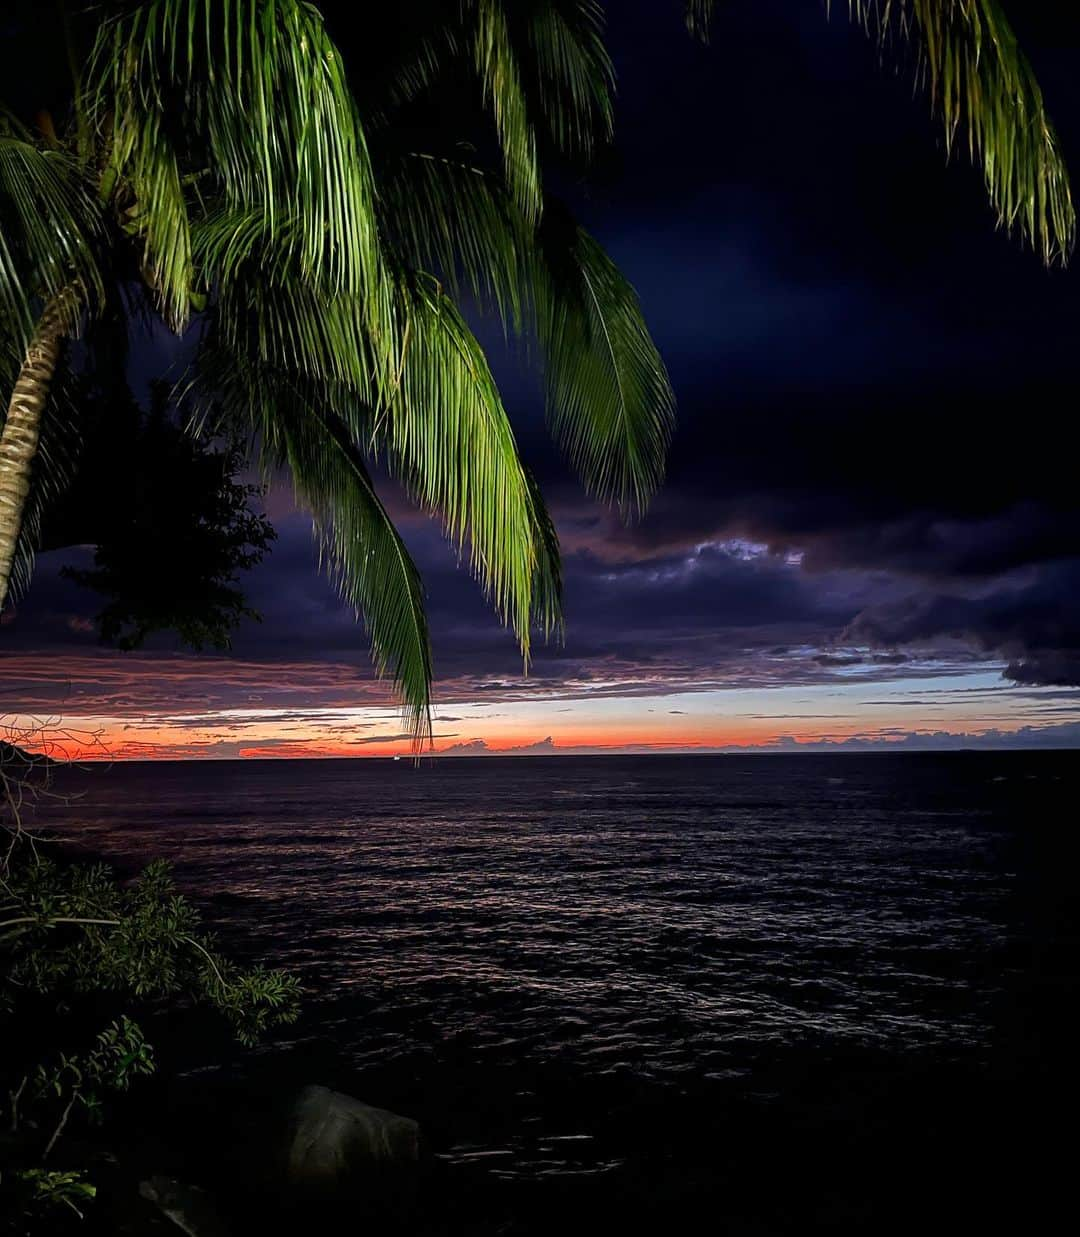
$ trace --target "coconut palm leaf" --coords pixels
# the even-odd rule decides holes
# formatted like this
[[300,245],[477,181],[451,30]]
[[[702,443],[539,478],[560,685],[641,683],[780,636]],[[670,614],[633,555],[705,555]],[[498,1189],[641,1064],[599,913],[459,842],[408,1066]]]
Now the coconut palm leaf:
[[603,499],[618,503],[625,513],[642,512],[661,481],[674,418],[674,397],[665,367],[647,329],[635,291],[600,245],[583,229],[549,209],[540,238],[544,264],[537,282],[539,338],[544,352],[549,414],[554,432],[589,490]]
[[541,0],[528,16],[528,38],[537,82],[539,110],[559,151],[592,159],[598,147],[611,141],[614,124],[614,69],[603,40],[604,11],[594,0]]
[[101,299],[103,284],[95,250],[101,238],[101,216],[85,184],[79,164],[60,149],[40,149],[15,122],[0,118],[0,311],[11,346],[20,352],[25,348],[43,302],[76,285],[82,290],[79,298],[70,298],[74,323],[84,303]]
[[[347,83],[341,55],[329,37],[317,8],[300,0],[234,0],[222,7],[214,0],[147,0],[103,25],[92,57],[88,91],[89,112],[111,136],[111,176],[138,184],[139,159],[154,166],[163,128],[154,126],[145,134],[152,151],[144,154],[130,135],[131,122],[156,111],[168,116],[170,101],[183,101],[185,130],[168,135],[174,150],[184,149],[184,169],[201,195],[220,196],[231,208],[259,208],[269,229],[285,218],[294,230],[293,244],[306,279],[329,292],[362,297],[372,323],[386,302],[374,215],[375,191],[365,139]],[[169,256],[155,252],[159,243],[167,243],[167,230],[146,228],[149,266],[168,271]],[[135,219],[153,220],[137,202]],[[174,285],[168,295],[178,302],[182,290]]]
[[391,676],[412,724],[413,735],[418,745],[430,739],[431,650],[419,574],[377,494],[361,456],[339,422],[308,407],[291,417],[278,400],[264,432],[266,441],[288,465],[298,497],[312,512],[321,540],[324,557],[344,599],[354,607],[369,634],[377,674]]
[[287,467],[299,502],[311,512],[320,542],[323,562],[345,600],[355,608],[368,633],[377,674],[391,677],[404,707],[418,746],[430,738],[431,651],[420,576],[376,491],[367,467],[347,428],[329,407],[319,403],[319,386],[249,360],[209,339],[204,345],[193,377],[185,393],[189,405],[213,424],[245,425],[253,437],[266,476]]
[[405,345],[398,379],[389,405],[372,430],[372,445],[385,449],[390,466],[425,509],[441,514],[452,540],[460,547],[469,542],[472,568],[503,621],[514,630],[527,663],[529,657],[531,624],[536,620],[547,635],[561,626],[558,548],[537,490],[521,462],[513,431],[483,350],[452,301],[431,277],[420,275],[402,282]]
[[560,544],[556,527],[549,513],[537,482],[531,472],[522,466],[531,497],[534,526],[534,545],[537,563],[532,595],[533,621],[547,637],[562,641],[565,635],[565,624],[563,608],[563,582]]
[[711,29],[711,21],[716,0],[685,0],[685,18],[687,29],[692,36],[699,39],[703,42],[708,42]]
[[[1016,231],[1050,263],[1067,260],[1075,241],[1076,221],[1067,169],[1035,75],[1016,38],[1000,0],[848,0],[849,12],[883,48],[896,38],[913,43],[917,59],[917,78],[926,86],[934,109],[942,119],[949,152],[961,132],[973,162],[982,171],[988,195],[1002,227]],[[716,0],[687,0],[686,17],[691,32],[706,39]]]
[[428,92],[459,62],[462,50],[471,51],[504,154],[508,184],[521,190],[514,195],[530,218],[543,205],[535,194],[540,182],[536,162],[537,131],[548,133],[557,152],[589,158],[612,136],[614,71],[603,40],[604,8],[594,0],[462,0],[458,6],[427,3],[412,3],[408,13],[409,39],[390,40],[392,52],[363,68],[364,79],[358,85],[371,128],[386,128],[390,120],[389,108],[407,103]]
[[384,230],[411,265],[436,271],[450,288],[498,311],[510,332],[538,339],[547,385],[549,414],[554,431],[591,491],[629,511],[643,509],[660,481],[673,422],[674,398],[666,371],[648,331],[635,292],[595,240],[582,230],[559,203],[548,200],[539,233],[530,226],[494,177],[448,158],[405,156],[383,178]]
[[266,234],[262,221],[234,212],[220,212],[195,230],[195,253],[208,279],[222,288],[213,310],[216,336],[234,355],[255,358],[261,366],[289,371],[312,405],[329,408],[348,428],[353,442],[385,455],[389,468],[424,509],[438,514],[458,548],[468,543],[471,566],[502,619],[512,627],[528,659],[534,621],[548,634],[560,627],[558,545],[535,486],[521,463],[511,426],[481,347],[448,296],[431,276],[400,275],[395,332],[403,342],[391,374],[379,369],[379,348],[370,341],[362,309],[348,297],[322,298],[307,287],[286,242],[283,253]]
[[247,210],[224,207],[198,221],[193,230],[193,250],[200,281],[219,290],[211,312],[218,335],[230,348],[259,362],[307,378],[367,384],[379,366],[379,356],[361,298],[327,294],[305,278],[294,240],[301,225],[282,215],[271,225],[259,207]]
[[434,272],[456,299],[468,299],[485,311],[495,311],[510,332],[518,336],[531,330],[535,315],[527,258],[535,233],[497,177],[476,165],[463,162],[459,156],[379,150],[381,227],[390,244],[410,269]]
[[538,220],[542,207],[541,182],[535,134],[507,17],[501,0],[473,0],[475,27],[473,39],[475,67],[494,121],[502,150],[507,184],[518,207],[529,221]]
[[[290,230],[280,224],[272,236],[258,213],[223,210],[203,221],[195,231],[195,253],[205,280],[222,289],[214,311],[217,333],[230,349],[269,366],[283,366],[318,387],[322,399],[348,422],[354,440],[385,454],[390,468],[425,509],[439,514],[456,546],[470,545],[470,564],[502,619],[512,627],[527,659],[534,620],[549,634],[562,620],[550,599],[559,597],[558,558],[552,559],[542,506],[521,462],[513,432],[483,350],[449,296],[432,277],[403,271],[397,278],[394,333],[402,345],[390,371],[380,367],[380,351],[354,298],[320,296],[307,285],[289,242]],[[436,213],[431,222],[443,221],[434,250],[449,263],[456,252],[471,256],[470,276],[483,281],[486,272],[517,301],[520,281],[508,268],[518,262],[506,219],[495,221],[473,213],[474,231],[450,222],[456,216]],[[503,209],[520,220],[506,194],[477,197],[476,211]],[[492,269],[493,249],[500,247],[504,273]]]
[[[233,352],[291,371],[348,425],[353,441],[385,454],[389,468],[424,509],[438,514],[459,549],[468,542],[471,566],[502,619],[512,627],[528,659],[533,621],[549,634],[560,625],[558,561],[551,553],[550,523],[520,459],[510,423],[482,349],[451,300],[430,276],[403,275],[399,278],[396,332],[403,341],[392,374],[378,369],[379,349],[368,339],[361,309],[345,297],[327,301],[311,295],[301,280],[287,281],[287,262],[273,256],[272,248],[254,252],[249,267],[236,267],[215,308],[216,332]],[[196,238],[197,252],[204,253],[202,232]]]
[[125,232],[139,237],[143,245],[142,269],[145,282],[155,292],[161,314],[172,329],[180,333],[188,322],[195,290],[190,221],[179,158],[167,134],[161,106],[150,103],[136,108],[132,107],[117,127],[111,167],[124,175],[111,177],[110,184],[121,193],[122,201],[112,205],[120,207]]
[[852,11],[870,33],[883,42],[896,34],[916,40],[921,72],[943,121],[949,150],[959,130],[964,132],[971,160],[981,168],[988,193],[1002,227],[1017,231],[1040,252],[1046,264],[1067,258],[1075,239],[1075,214],[1068,177],[1055,132],[1047,114],[1041,89],[998,0],[901,0],[883,4],[875,0],[852,0]]

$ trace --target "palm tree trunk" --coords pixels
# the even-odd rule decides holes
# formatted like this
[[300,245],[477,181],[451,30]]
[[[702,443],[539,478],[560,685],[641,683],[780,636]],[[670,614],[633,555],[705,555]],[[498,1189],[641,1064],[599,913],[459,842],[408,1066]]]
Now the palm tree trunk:
[[48,303],[29,345],[12,394],[0,438],[0,611],[6,602],[27,497],[30,491],[31,468],[37,452],[43,415],[60,352],[67,330],[66,309],[70,298],[62,293]]

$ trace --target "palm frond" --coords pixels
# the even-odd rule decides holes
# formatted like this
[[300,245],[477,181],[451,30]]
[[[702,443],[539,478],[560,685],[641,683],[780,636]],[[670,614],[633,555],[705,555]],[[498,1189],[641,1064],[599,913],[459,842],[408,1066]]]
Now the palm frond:
[[412,156],[400,160],[384,179],[385,231],[412,266],[435,270],[453,292],[465,291],[483,307],[494,307],[511,333],[538,337],[547,381],[549,413],[554,430],[591,491],[629,511],[642,510],[660,482],[673,421],[674,399],[667,376],[632,288],[593,238],[583,231],[557,202],[549,201],[538,233],[519,213],[495,178],[449,159]]
[[563,608],[563,583],[560,546],[557,530],[544,501],[537,481],[529,470],[524,469],[531,498],[536,546],[536,567],[534,575],[532,603],[533,621],[547,637],[561,642],[565,635],[565,622]]
[[294,420],[283,416],[279,405],[271,422],[277,436],[271,440],[282,449],[300,500],[311,509],[320,533],[325,559],[341,593],[363,619],[371,641],[374,662],[379,676],[391,675],[409,715],[417,746],[430,739],[431,650],[419,574],[377,493],[358,450],[351,443],[344,428],[329,417],[313,415],[311,410]]
[[[192,234],[193,257],[198,267],[200,282],[208,286],[226,286],[250,276],[255,269],[261,269],[266,277],[276,281],[295,267],[293,241],[295,222],[291,216],[279,216],[271,229],[261,205],[233,206],[220,204],[202,213],[193,221]],[[268,270],[265,264],[268,258],[272,263]]]
[[147,101],[136,109],[129,98],[129,110],[116,127],[112,153],[113,167],[124,170],[124,186],[131,198],[124,210],[124,229],[141,238],[143,245],[143,274],[167,323],[177,332],[184,330],[191,312],[194,281],[190,219],[178,157],[167,136],[161,107]]
[[851,13],[882,45],[895,35],[913,40],[918,53],[920,74],[943,121],[947,146],[951,150],[958,132],[963,130],[971,159],[982,170],[989,197],[1003,227],[1017,231],[1042,254],[1046,264],[1067,259],[1074,243],[1076,222],[1067,170],[1033,69],[1020,48],[999,0],[848,0]]
[[709,41],[711,30],[711,22],[716,0],[685,0],[685,19],[687,28],[690,34],[705,44]]
[[625,513],[642,512],[662,479],[674,418],[674,397],[666,369],[651,338],[634,289],[596,241],[570,219],[549,208],[540,237],[544,262],[536,278],[538,333],[544,351],[549,413],[553,430],[591,493],[619,505]]
[[536,139],[509,25],[500,0],[473,0],[475,10],[474,60],[487,103],[491,110],[502,150],[507,184],[518,207],[528,220],[537,221],[542,209],[541,182]]
[[[319,409],[348,430],[347,446],[361,442],[385,456],[390,470],[425,509],[440,515],[452,540],[462,550],[468,542],[471,566],[502,619],[513,629],[527,660],[533,622],[549,635],[561,628],[561,587],[557,540],[536,486],[523,467],[506,413],[481,347],[446,294],[427,276],[400,278],[396,330],[403,342],[392,374],[381,371],[359,307],[343,296],[328,301],[311,295],[284,255],[277,257],[258,240],[261,226],[238,215],[221,215],[208,230],[196,229],[196,256],[226,265],[232,274],[213,309],[214,330],[232,358],[253,358],[260,372],[285,371],[290,400],[302,396],[306,409]],[[266,442],[273,442],[275,417],[291,415],[279,395],[261,400],[257,431]],[[332,490],[321,496],[313,481],[306,483],[305,499],[327,521],[345,496]],[[223,365],[214,378],[221,390],[230,391],[238,381]],[[336,556],[345,588],[350,587],[352,565],[338,550]],[[229,362],[242,374],[243,361]]]
[[557,202],[548,200],[539,233],[527,224],[494,177],[449,159],[413,156],[402,159],[384,180],[385,231],[410,264],[435,271],[454,293],[464,291],[481,306],[495,308],[509,332],[538,338],[547,382],[549,411],[553,429],[590,490],[626,511],[642,510],[661,480],[673,422],[674,399],[663,363],[649,334],[635,292],[593,238],[583,231]]
[[453,540],[460,547],[468,542],[474,571],[503,621],[513,629],[528,662],[532,622],[537,621],[548,636],[557,625],[558,563],[551,560],[552,536],[539,494],[521,462],[513,431],[483,350],[454,305],[434,281],[420,275],[404,287],[407,340],[397,390],[375,435],[385,446],[390,464],[425,508],[441,515]]
[[430,738],[431,652],[420,577],[377,492],[363,459],[343,422],[321,401],[319,386],[255,364],[210,342],[203,348],[194,382],[187,392],[188,402],[204,412],[212,406],[253,431],[266,473],[287,466],[299,501],[311,512],[321,545],[323,561],[345,600],[355,608],[369,634],[376,673],[391,677],[408,716],[418,749]]
[[[533,620],[549,634],[559,626],[557,549],[542,504],[522,465],[510,423],[483,351],[449,296],[432,277],[403,275],[399,278],[394,333],[403,343],[391,369],[380,368],[378,347],[370,341],[362,311],[349,297],[320,298],[307,287],[287,243],[277,247],[256,214],[224,211],[212,215],[195,230],[195,252],[205,274],[222,288],[214,312],[217,333],[233,352],[292,372],[321,391],[321,400],[348,423],[354,439],[385,453],[389,467],[424,508],[439,515],[458,548],[468,543],[471,565],[501,618],[513,629],[527,658]],[[503,190],[485,194],[468,172],[438,161],[410,160],[408,165],[437,183],[423,199],[429,209],[400,211],[401,257],[435,256],[449,264],[461,257],[479,285],[495,284],[519,316],[522,312],[521,235],[511,224],[522,219]],[[476,190],[469,211],[453,209],[462,200],[447,187],[450,175],[456,188]],[[415,205],[414,185],[407,185],[403,197]]]
[[125,176],[137,154],[125,130],[129,117],[182,98],[186,123],[182,138],[193,174],[201,175],[200,192],[221,195],[228,207],[260,209],[270,230],[285,218],[295,230],[295,247],[305,278],[328,293],[362,297],[372,321],[387,302],[374,216],[375,191],[366,142],[346,78],[343,61],[315,7],[300,0],[234,0],[221,7],[213,0],[150,0],[102,25],[91,63],[89,94],[91,114],[112,133],[116,175]]
[[97,301],[103,294],[103,282],[95,253],[102,231],[99,212],[82,179],[79,165],[61,150],[39,148],[9,124],[0,129],[0,311],[21,351],[25,347],[44,302],[77,285],[81,290],[79,305]]
[[547,0],[530,15],[529,39],[537,72],[540,106],[557,148],[567,154],[579,153],[588,159],[593,157],[598,147],[611,141],[614,124],[614,69],[603,39],[604,16],[602,7],[593,0]]
[[[917,73],[943,123],[947,149],[951,152],[958,133],[963,131],[971,160],[982,171],[986,189],[1001,226],[1016,231],[1039,252],[1046,265],[1067,261],[1075,242],[1076,218],[1067,168],[1034,71],[1018,43],[1000,0],[848,0],[849,13],[883,48],[894,38],[913,43],[917,59]],[[687,0],[686,19],[691,33],[706,40],[716,0]]]
[[[263,242],[264,221],[257,215],[218,216],[219,237],[227,251],[216,264],[208,255],[209,229],[195,228],[195,254],[206,277],[226,269],[234,272],[229,280],[221,280],[213,312],[217,332],[232,350],[253,360],[313,381],[346,383],[377,400],[377,389],[396,363],[397,353],[388,362],[380,340],[374,339],[359,297],[324,297],[289,266],[289,258]],[[241,260],[241,250],[251,244],[250,256]]]
[[[510,424],[483,351],[450,298],[431,276],[399,276],[393,330],[402,343],[390,369],[382,365],[379,345],[371,340],[361,307],[348,297],[324,298],[312,293],[285,254],[266,243],[259,223],[239,214],[222,214],[196,230],[196,255],[210,273],[228,271],[213,313],[218,335],[234,353],[254,358],[262,365],[282,368],[319,391],[321,401],[347,422],[355,440],[385,453],[390,468],[426,510],[439,513],[458,548],[469,542],[471,564],[502,619],[512,627],[527,658],[533,619],[549,634],[558,624],[550,599],[558,594],[558,565],[550,560],[551,541],[541,524],[547,518],[523,468]],[[485,265],[479,254],[477,272]]]
[[[345,383],[369,395],[386,375],[396,372],[398,351],[388,357],[382,340],[373,338],[372,324],[360,297],[328,294],[305,278],[297,243],[300,223],[280,215],[272,228],[259,207],[244,209],[225,206],[211,211],[197,221],[193,229],[193,251],[200,281],[219,290],[213,306],[213,319],[221,339],[236,352],[268,366],[311,380]],[[396,333],[396,322],[384,312],[383,321]]]
[[527,257],[534,244],[533,231],[496,176],[456,158],[408,152],[380,162],[382,229],[407,268],[434,272],[456,298],[466,295],[483,309],[495,309],[508,330],[518,335],[529,329],[533,316]]

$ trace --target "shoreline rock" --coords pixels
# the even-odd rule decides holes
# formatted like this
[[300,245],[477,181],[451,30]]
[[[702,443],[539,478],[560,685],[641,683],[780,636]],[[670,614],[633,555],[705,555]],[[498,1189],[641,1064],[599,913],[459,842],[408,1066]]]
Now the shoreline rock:
[[190,1237],[229,1237],[228,1231],[218,1215],[209,1194],[199,1187],[188,1186],[172,1178],[159,1175],[155,1175],[139,1184],[139,1193],[141,1197],[151,1203],[176,1226]]
[[294,1107],[291,1138],[286,1161],[286,1175],[292,1185],[322,1190],[373,1183],[365,1180],[365,1166],[379,1165],[384,1169],[415,1165],[419,1159],[419,1125],[414,1120],[364,1103],[352,1097],[322,1086],[312,1085],[301,1090]]

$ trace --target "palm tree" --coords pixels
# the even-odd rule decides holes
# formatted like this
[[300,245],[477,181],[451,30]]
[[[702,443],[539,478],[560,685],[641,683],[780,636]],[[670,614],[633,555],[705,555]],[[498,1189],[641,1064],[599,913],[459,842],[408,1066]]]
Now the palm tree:
[[[136,271],[162,319],[179,332],[196,321],[200,348],[183,390],[202,425],[243,422],[266,469],[286,465],[322,536],[327,562],[367,624],[377,668],[392,675],[421,737],[427,727],[431,665],[420,580],[372,484],[364,455],[378,451],[424,506],[441,514],[528,658],[533,623],[550,633],[561,624],[557,541],[534,482],[525,469],[488,363],[452,294],[466,288],[494,300],[522,332],[532,327],[545,345],[556,426],[597,492],[628,506],[642,505],[659,480],[673,412],[671,390],[631,289],[599,247],[575,226],[543,227],[539,162],[511,25],[499,4],[465,3],[452,28],[435,21],[439,45],[423,63],[431,73],[454,40],[464,40],[505,157],[505,178],[462,164],[393,150],[391,115],[362,114],[320,14],[299,0],[241,0],[212,14],[212,0],[150,0],[118,4],[96,32],[70,144],[53,147],[10,125],[9,147],[40,172],[29,188],[12,175],[19,248],[0,273],[12,311],[4,315],[6,355],[21,359],[0,451],[0,591],[15,560],[35,446],[61,346],[76,325],[131,297]],[[541,49],[528,85],[560,100],[561,146],[589,145],[610,119],[610,73],[592,6],[562,3],[536,15]],[[404,105],[426,82],[405,55],[381,103]],[[383,183],[377,174],[371,136],[378,132]]]
[[[602,8],[591,0],[416,0],[398,24],[384,13],[377,49],[352,82],[320,14],[300,0],[113,0],[96,29],[83,84],[76,82],[73,136],[35,139],[13,121],[0,134],[0,305],[0,357],[10,366],[13,393],[0,444],[0,605],[31,541],[25,503],[45,495],[50,459],[33,460],[40,429],[58,418],[54,373],[73,330],[117,321],[141,295],[174,330],[197,335],[196,356],[180,387],[198,428],[244,430],[264,470],[287,468],[319,531],[328,566],[366,623],[378,672],[391,674],[421,740],[428,731],[431,659],[419,577],[373,486],[367,459],[379,457],[424,508],[439,514],[528,658],[533,627],[551,635],[561,626],[558,544],[536,486],[524,466],[486,357],[462,311],[473,304],[498,314],[511,334],[535,341],[543,364],[552,427],[592,492],[630,512],[642,509],[661,479],[673,408],[671,389],[631,288],[601,248],[548,193],[541,170],[549,158],[586,163],[611,136],[613,75],[602,38]],[[922,32],[928,73],[953,127],[963,118],[979,151],[993,154],[989,185],[998,210],[1052,256],[1072,239],[1068,186],[1034,80],[1011,43],[1012,75],[964,60],[977,33],[959,14],[993,12],[998,39],[1008,30],[991,0],[939,0],[957,19],[937,24],[911,16],[904,33]],[[441,139],[449,126],[417,127],[417,115],[463,91],[486,111],[487,125],[462,129],[475,145]],[[855,6],[884,38],[905,3]],[[698,0],[688,10],[692,28],[704,32],[710,6]]]
[[88,190],[79,160],[57,146],[42,146],[13,118],[0,114],[0,375],[11,394],[0,440],[0,607],[6,598],[13,575],[17,588],[28,583],[29,558],[25,551],[39,511],[37,503],[30,507],[31,527],[24,530],[32,467],[37,456],[44,415],[65,340],[74,332],[86,307],[101,302],[104,290],[96,252],[102,233],[101,212]]

